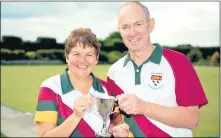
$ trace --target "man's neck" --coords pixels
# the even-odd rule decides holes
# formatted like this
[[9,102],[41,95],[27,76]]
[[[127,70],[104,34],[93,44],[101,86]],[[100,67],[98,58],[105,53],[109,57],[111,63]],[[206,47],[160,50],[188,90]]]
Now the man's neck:
[[150,45],[146,46],[140,50],[136,51],[130,51],[130,56],[131,58],[135,63],[138,67],[143,64],[143,62],[147,60],[150,56],[152,53],[154,49],[154,46],[152,44],[148,44]]

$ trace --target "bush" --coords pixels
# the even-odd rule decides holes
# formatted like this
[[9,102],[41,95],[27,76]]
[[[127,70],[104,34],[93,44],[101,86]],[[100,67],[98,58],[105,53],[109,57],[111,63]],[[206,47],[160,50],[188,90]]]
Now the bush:
[[113,52],[109,52],[108,55],[108,63],[112,64],[113,63],[115,62],[122,57],[122,54],[118,51],[111,51]]
[[99,62],[103,63],[107,63],[108,61],[108,56],[107,52],[101,51],[100,50],[99,61]]
[[195,49],[191,49],[190,52],[187,53],[187,56],[191,62],[197,62],[204,57],[202,57],[202,52],[197,48],[193,48]]
[[25,55],[25,51],[23,50],[14,50],[13,52],[15,55],[16,60],[19,60],[24,59]]
[[48,60],[60,60],[64,62],[65,62],[64,50],[52,49],[48,50],[44,50],[40,49],[41,50],[37,50],[36,55],[37,59]]
[[211,57],[210,61],[211,65],[219,65],[220,61],[220,56],[218,51],[216,51],[216,53],[215,51]]
[[10,56],[12,52],[10,51],[12,50],[6,49],[1,48],[1,60],[10,60]]
[[37,52],[28,51],[30,52],[26,52],[25,57],[25,59],[36,59],[37,58],[36,53]]
[[23,50],[15,50],[3,49],[2,47],[1,52],[1,60],[19,60],[24,59],[25,55],[25,51]]
[[199,60],[196,64],[197,65],[209,65],[210,64],[210,60],[207,60],[203,58]]

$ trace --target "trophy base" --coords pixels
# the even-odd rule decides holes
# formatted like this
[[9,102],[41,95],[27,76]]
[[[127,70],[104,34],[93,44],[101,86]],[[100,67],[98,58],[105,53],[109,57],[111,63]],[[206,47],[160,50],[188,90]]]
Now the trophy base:
[[113,136],[109,133],[97,133],[94,135],[98,138],[106,137],[110,137]]

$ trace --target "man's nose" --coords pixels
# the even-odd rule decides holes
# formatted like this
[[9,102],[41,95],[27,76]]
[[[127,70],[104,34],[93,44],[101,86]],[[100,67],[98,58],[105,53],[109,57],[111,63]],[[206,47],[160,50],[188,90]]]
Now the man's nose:
[[129,34],[130,36],[134,36],[136,31],[134,26],[131,26],[129,30]]

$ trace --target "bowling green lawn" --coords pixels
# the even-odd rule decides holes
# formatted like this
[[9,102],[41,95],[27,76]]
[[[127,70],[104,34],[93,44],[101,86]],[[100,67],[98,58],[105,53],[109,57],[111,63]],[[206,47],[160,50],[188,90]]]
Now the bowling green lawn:
[[[11,65],[13,66],[1,66],[1,103],[9,105],[21,111],[34,113],[35,111],[36,104],[38,93],[39,88],[43,80],[59,73],[62,73],[66,67],[66,65],[43,65],[35,66],[33,65],[29,66],[23,65],[25,66],[17,66]],[[219,74],[220,68],[218,67],[205,67],[195,66],[196,71],[199,76],[209,102],[210,103],[200,109],[200,120],[199,124],[197,128],[193,130],[194,137],[203,136],[211,136],[211,137],[220,135],[220,130],[219,126],[220,122],[220,116],[219,114],[220,110],[220,106],[219,102],[220,98],[220,72]],[[97,65],[94,70],[94,74],[103,79],[106,79],[106,74],[110,65]],[[182,117],[179,118],[182,119]]]

